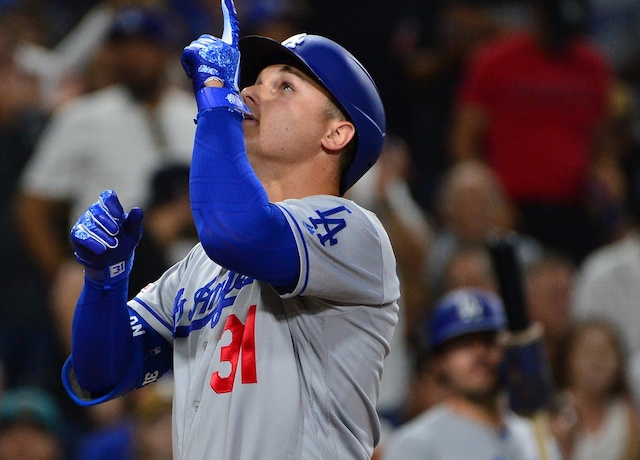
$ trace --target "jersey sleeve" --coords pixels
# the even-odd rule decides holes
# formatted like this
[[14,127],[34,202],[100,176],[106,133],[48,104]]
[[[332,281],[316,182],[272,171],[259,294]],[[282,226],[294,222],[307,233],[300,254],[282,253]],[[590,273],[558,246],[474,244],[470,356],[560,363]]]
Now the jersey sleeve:
[[169,342],[173,343],[175,328],[174,320],[181,306],[179,299],[181,295],[181,284],[186,268],[193,260],[193,249],[185,258],[165,271],[159,279],[143,288],[129,303],[129,307],[139,315],[152,329]]
[[387,233],[375,215],[347,199],[325,195],[296,200],[288,200],[279,204],[289,222],[295,236],[300,262],[300,277],[294,290],[282,297],[291,297],[299,295],[313,296],[348,305],[353,304],[382,305],[399,299],[399,284],[396,272],[396,262]]

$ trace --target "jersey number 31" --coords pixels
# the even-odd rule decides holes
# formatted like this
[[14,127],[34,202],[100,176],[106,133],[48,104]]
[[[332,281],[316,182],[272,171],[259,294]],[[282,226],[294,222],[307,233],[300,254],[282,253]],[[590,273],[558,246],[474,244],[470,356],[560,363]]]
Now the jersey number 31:
[[227,318],[222,337],[230,337],[230,341],[227,339],[228,344],[221,347],[220,354],[220,359],[221,363],[228,363],[231,367],[230,374],[223,378],[218,371],[214,372],[211,377],[210,384],[211,388],[217,393],[227,393],[232,391],[238,366],[238,361],[240,358],[241,366],[241,382],[244,384],[257,383],[257,375],[255,353],[255,320],[256,306],[252,304],[249,309],[247,316],[246,324],[243,324],[234,313]]

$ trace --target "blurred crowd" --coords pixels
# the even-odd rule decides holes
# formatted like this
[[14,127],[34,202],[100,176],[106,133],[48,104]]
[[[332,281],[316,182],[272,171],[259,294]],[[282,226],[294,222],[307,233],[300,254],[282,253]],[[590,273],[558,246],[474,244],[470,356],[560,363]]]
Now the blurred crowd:
[[[350,0],[236,0],[242,35],[259,34],[281,40],[301,31],[325,35],[344,45],[367,66],[377,83],[387,110],[387,137],[380,160],[347,196],[377,213],[388,230],[397,258],[402,288],[401,317],[383,375],[379,409],[384,429],[378,457],[397,428],[447,398],[447,387],[425,349],[427,322],[436,300],[453,289],[470,287],[499,292],[487,245],[495,235],[512,235],[516,241],[529,317],[541,326],[553,379],[574,418],[554,432],[568,459],[640,459],[638,408],[640,404],[640,225],[640,4],[635,0]],[[195,103],[179,63],[182,48],[203,33],[221,33],[219,0],[84,0],[0,0],[0,250],[0,459],[171,459],[171,376],[140,392],[90,409],[75,406],[61,389],[60,370],[70,349],[73,306],[82,285],[82,269],[74,260],[67,237],[71,225],[104,188],[115,188],[125,207],[141,206],[145,213],[145,234],[138,250],[130,285],[132,295],[186,254],[196,239],[188,199],[188,171],[194,128]]]

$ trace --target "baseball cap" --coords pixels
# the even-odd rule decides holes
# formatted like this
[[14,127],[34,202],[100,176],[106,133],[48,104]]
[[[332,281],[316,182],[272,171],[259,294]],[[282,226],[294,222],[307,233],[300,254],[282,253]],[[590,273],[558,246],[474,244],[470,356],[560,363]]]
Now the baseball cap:
[[472,333],[483,332],[498,332],[507,329],[507,320],[502,301],[497,295],[491,292],[474,288],[462,288],[451,291],[440,298],[436,303],[433,311],[426,325],[427,327],[425,333],[429,348],[434,351],[438,349],[445,343],[455,338]]
[[64,428],[64,422],[61,411],[57,403],[51,395],[42,389],[30,386],[12,388],[6,391],[0,400],[0,429],[16,423],[22,423],[40,427],[49,432],[56,435],[61,435]]

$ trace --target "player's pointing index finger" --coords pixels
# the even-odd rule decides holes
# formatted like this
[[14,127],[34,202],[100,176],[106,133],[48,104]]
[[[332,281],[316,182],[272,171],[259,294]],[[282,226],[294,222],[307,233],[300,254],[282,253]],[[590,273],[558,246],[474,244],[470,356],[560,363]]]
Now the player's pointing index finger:
[[221,3],[224,22],[222,41],[236,47],[239,39],[239,24],[235,7],[233,0],[222,0]]

